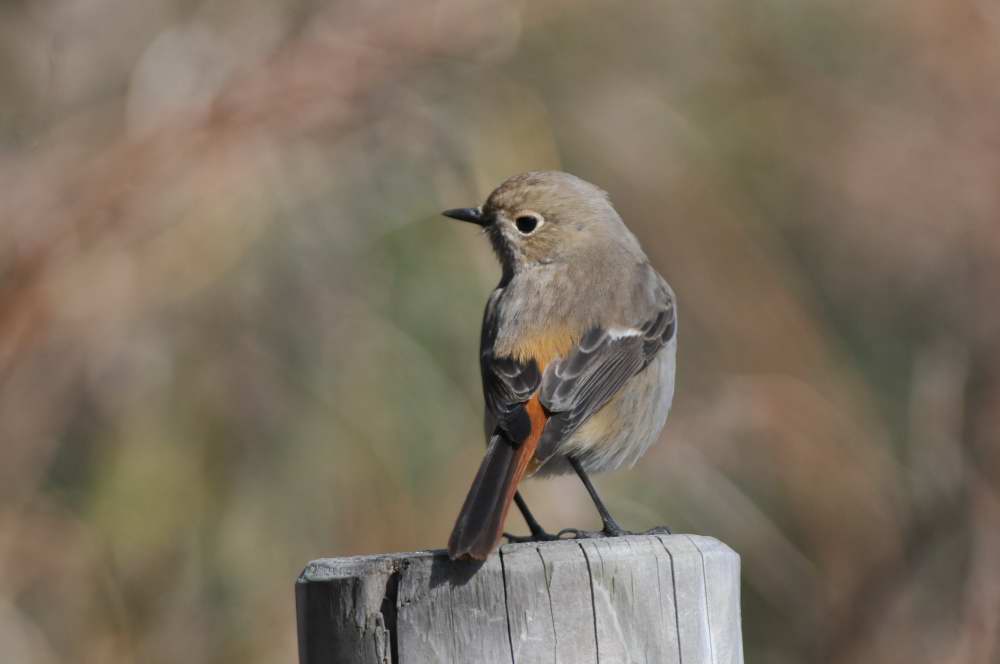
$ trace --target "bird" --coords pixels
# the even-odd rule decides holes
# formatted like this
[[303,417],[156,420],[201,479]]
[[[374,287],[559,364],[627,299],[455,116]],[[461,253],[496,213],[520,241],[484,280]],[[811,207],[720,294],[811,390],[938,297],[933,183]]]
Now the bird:
[[[485,408],[486,452],[449,537],[448,552],[451,559],[485,560],[500,544],[510,503],[517,504],[531,532],[531,537],[506,536],[513,541],[630,534],[613,518],[591,482],[589,474],[633,466],[662,433],[674,396],[677,336],[677,309],[674,291],[653,266],[604,190],[574,175],[558,171],[532,171],[506,178],[480,206],[445,210],[443,216],[481,226],[501,266],[501,280],[486,302],[480,341],[480,365]],[[590,532],[569,528],[554,535],[545,531],[533,516],[518,488],[526,477],[544,477],[572,472],[577,473],[602,519],[602,531]]]

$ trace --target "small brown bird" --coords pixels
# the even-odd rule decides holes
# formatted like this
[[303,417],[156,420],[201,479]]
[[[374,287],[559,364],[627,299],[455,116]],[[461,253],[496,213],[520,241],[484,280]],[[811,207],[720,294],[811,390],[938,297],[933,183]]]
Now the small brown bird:
[[[451,558],[485,559],[499,544],[510,503],[515,500],[536,540],[557,538],[541,529],[517,490],[524,476],[559,474],[574,470],[582,480],[603,520],[603,535],[626,534],[606,510],[587,474],[633,465],[656,440],[668,416],[674,392],[677,317],[673,291],[654,268],[602,190],[570,174],[559,172],[529,172],[509,178],[492,193],[482,207],[446,210],[445,216],[483,226],[502,265],[502,279],[487,302],[482,329],[480,362],[485,400],[486,454],[459,515],[448,544]],[[577,536],[591,535],[566,528]]]

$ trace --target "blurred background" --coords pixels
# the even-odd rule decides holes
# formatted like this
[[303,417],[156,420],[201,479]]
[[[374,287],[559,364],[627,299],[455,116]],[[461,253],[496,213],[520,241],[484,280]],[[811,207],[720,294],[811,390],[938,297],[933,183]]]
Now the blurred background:
[[[500,273],[485,240],[473,228],[439,218],[440,209],[478,204],[506,176],[528,169],[566,169],[605,188],[680,298],[679,390],[663,439],[638,467],[598,478],[617,517],[634,530],[661,524],[722,539],[743,555],[743,611],[747,662],[998,662],[1000,650],[1000,5],[990,0],[724,0],[648,2],[319,2],[315,0],[11,0],[0,5],[0,660],[4,662],[294,662],[293,582],[305,563],[316,557],[442,547],[483,451],[477,345],[482,308]],[[544,525],[596,527],[599,522],[577,481],[530,482],[525,492]]]

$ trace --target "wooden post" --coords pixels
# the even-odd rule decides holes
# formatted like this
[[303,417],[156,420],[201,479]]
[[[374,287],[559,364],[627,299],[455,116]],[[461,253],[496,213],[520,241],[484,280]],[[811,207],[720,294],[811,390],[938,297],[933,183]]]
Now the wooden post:
[[451,562],[443,551],[316,560],[307,566],[296,585],[300,664],[305,664],[554,663],[579,664],[616,663],[739,664],[743,662],[739,597],[739,555],[713,538],[690,535],[669,535],[562,541],[505,545],[485,563]]

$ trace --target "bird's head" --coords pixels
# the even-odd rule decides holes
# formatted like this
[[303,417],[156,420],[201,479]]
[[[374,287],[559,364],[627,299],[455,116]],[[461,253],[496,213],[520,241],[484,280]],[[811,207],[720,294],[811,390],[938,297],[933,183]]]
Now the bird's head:
[[555,171],[533,171],[511,177],[498,186],[481,207],[452,209],[442,212],[444,216],[476,224],[485,229],[505,270],[515,271],[526,265],[559,263],[572,260],[593,247],[615,243],[637,244],[612,206],[605,191],[571,174]]

